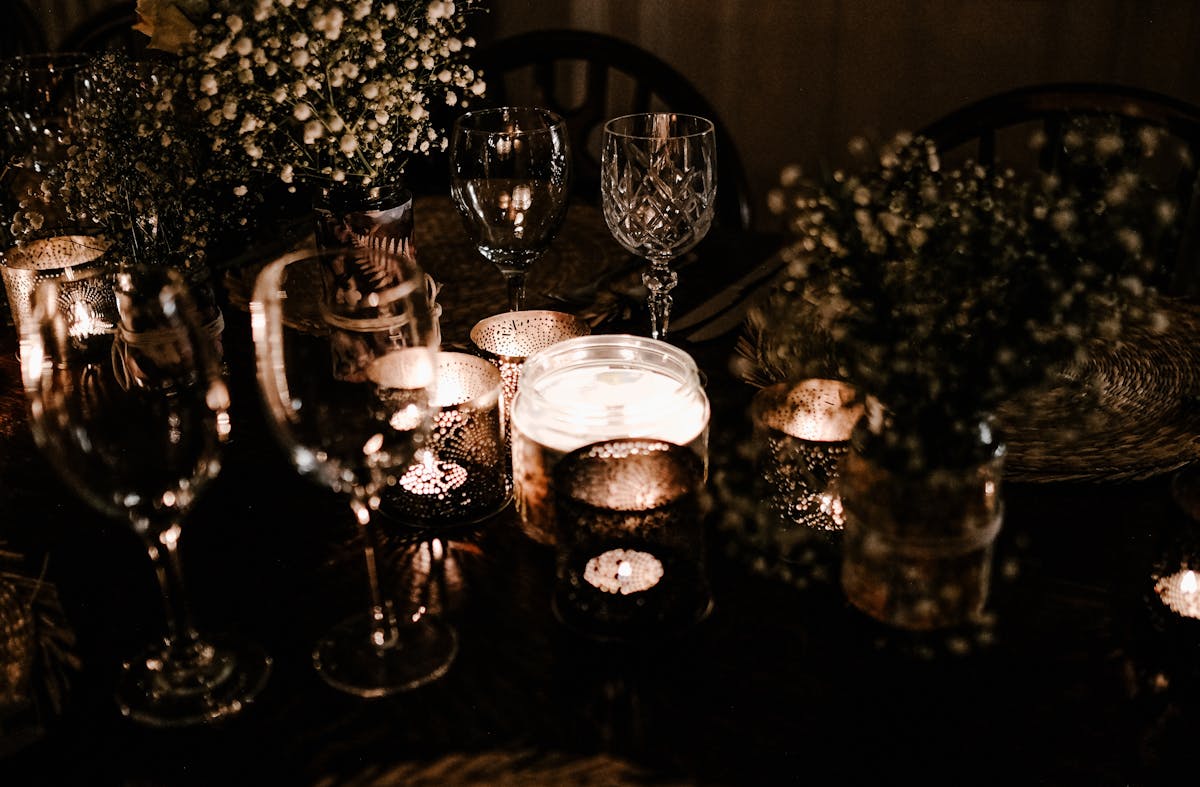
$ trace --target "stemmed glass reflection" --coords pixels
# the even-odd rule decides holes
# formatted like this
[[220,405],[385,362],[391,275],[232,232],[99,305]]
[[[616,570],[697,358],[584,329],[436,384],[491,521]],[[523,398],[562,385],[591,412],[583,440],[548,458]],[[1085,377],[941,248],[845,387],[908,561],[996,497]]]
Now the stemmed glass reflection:
[[571,156],[565,121],[553,112],[541,108],[503,107],[467,112],[454,122],[450,148],[451,194],[471,238],[481,255],[498,267],[507,282],[509,311],[517,311],[524,307],[526,272],[544,253],[561,227],[566,214]]
[[87,275],[104,279],[93,290],[107,287],[114,292],[118,317],[114,330],[98,330],[88,303],[71,302],[78,289],[60,289],[58,281],[46,280],[34,294],[33,319],[22,324],[22,370],[35,440],[70,486],[93,506],[112,517],[128,521],[145,546],[155,567],[167,613],[167,636],[124,665],[116,694],[122,714],[152,726],[174,726],[215,720],[239,712],[264,687],[272,661],[254,644],[202,637],[194,625],[186,602],[179,546],[183,520],[199,494],[218,473],[220,445],[229,432],[229,393],[220,373],[216,337],[197,320],[196,308],[183,278],[165,265],[91,270]]
[[669,263],[693,248],[707,233],[713,221],[717,183],[714,123],[702,117],[672,113],[644,113],[613,118],[605,124],[601,165],[602,208],[609,231],[625,249],[651,263],[642,280],[648,290],[652,338],[661,339],[667,332],[672,300],[670,293],[679,278]]
[[317,643],[312,656],[318,673],[329,685],[356,696],[379,697],[419,686],[445,674],[458,650],[455,630],[421,607],[401,613],[380,573],[375,515],[384,486],[396,483],[429,432],[431,423],[430,397],[436,374],[436,330],[428,301],[425,277],[410,257],[368,247],[298,251],[269,264],[259,273],[250,305],[259,384],[271,424],[298,471],[346,497],[363,543],[369,594],[367,609],[339,624]]

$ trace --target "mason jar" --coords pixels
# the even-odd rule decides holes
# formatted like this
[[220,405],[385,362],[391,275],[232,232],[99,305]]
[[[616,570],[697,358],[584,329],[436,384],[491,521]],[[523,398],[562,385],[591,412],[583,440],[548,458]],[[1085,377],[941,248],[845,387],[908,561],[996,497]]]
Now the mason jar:
[[621,438],[651,438],[685,446],[699,455],[706,472],[710,405],[694,360],[689,354],[663,341],[629,334],[583,336],[562,341],[530,356],[525,363],[511,415],[514,498],[526,535],[543,544],[556,544],[553,468],[564,455],[592,443]]

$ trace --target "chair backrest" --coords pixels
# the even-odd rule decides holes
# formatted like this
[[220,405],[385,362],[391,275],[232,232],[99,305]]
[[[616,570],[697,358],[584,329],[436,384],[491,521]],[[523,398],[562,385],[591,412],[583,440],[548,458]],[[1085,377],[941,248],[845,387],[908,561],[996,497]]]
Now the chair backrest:
[[472,61],[487,83],[485,105],[530,104],[546,107],[565,117],[571,136],[576,193],[585,198],[599,199],[601,138],[604,123],[613,116],[648,111],[672,111],[701,115],[713,121],[717,133],[718,171],[717,221],[728,226],[748,228],[752,221],[752,204],[744,168],[733,141],[713,106],[684,76],[660,58],[635,45],[612,36],[583,30],[548,29],[532,31],[496,41],[475,51]]
[[[1161,131],[1165,142],[1152,161],[1146,160],[1146,175],[1177,200],[1181,225],[1180,238],[1174,249],[1162,249],[1157,283],[1169,293],[1200,295],[1200,107],[1145,89],[1102,83],[1052,83],[1028,86],[981,99],[947,114],[919,131],[936,142],[943,154],[963,154],[982,164],[991,165],[1000,160],[1008,164],[1032,157],[1031,166],[1046,172],[1060,173],[1069,162],[1064,138],[1082,122],[1111,123],[1123,138],[1135,139],[1139,129],[1150,127]],[[1031,150],[1028,137],[1035,131],[1041,134],[1041,144]]]
[[150,38],[133,28],[139,19],[135,1],[123,0],[116,4],[103,8],[81,21],[66,34],[59,48],[66,52],[96,52],[106,50],[123,50],[134,56],[141,55],[146,49]]
[[11,0],[11,4],[0,28],[0,57],[9,57],[19,55],[47,52],[47,36],[39,19],[23,0]]

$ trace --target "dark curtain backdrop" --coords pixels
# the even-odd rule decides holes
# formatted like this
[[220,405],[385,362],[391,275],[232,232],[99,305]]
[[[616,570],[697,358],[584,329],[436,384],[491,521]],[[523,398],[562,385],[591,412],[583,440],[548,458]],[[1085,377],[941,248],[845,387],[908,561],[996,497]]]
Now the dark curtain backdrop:
[[709,0],[493,0],[489,35],[503,36],[546,25],[573,27],[609,32],[650,49],[687,76],[709,96],[729,128],[743,156],[757,201],[762,205],[782,166],[795,161],[808,170],[847,163],[846,143],[855,135],[886,137],[899,130],[913,130],[963,104],[997,92],[1037,82],[1080,80],[1121,83],[1151,89],[1200,104],[1200,3],[1190,0]]
[[[1002,90],[1038,82],[1080,80],[1122,83],[1147,88],[1200,104],[1200,2],[1191,0],[728,0],[490,0],[490,12],[476,21],[481,42],[539,27],[562,26],[609,32],[653,51],[692,80],[715,104],[740,148],[759,208],[782,166],[794,162],[808,169],[847,163],[846,142],[855,135],[886,137],[899,130],[917,128],[962,104]],[[57,41],[82,19],[106,6],[110,0],[29,0],[44,21],[51,42]]]

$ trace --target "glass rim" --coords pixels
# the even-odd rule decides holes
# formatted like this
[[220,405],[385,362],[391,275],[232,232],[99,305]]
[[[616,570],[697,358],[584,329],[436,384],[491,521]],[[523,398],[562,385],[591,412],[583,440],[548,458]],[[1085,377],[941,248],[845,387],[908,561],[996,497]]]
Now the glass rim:
[[[435,413],[440,412],[487,410],[497,406],[502,393],[503,380],[500,372],[493,364],[473,353],[457,350],[438,349],[434,354],[434,361],[436,372],[430,398],[431,407]],[[483,385],[463,389],[462,394],[470,394],[465,396],[446,397],[446,392],[438,388],[443,380],[443,367],[451,364],[463,364],[477,369],[486,381]]]
[[571,331],[570,335],[558,340],[555,344],[566,339],[590,335],[591,327],[584,319],[572,313],[548,309],[531,309],[529,310],[507,311],[485,317],[477,321],[470,330],[469,337],[476,349],[489,359],[508,360],[523,360],[529,357],[532,353],[522,355],[506,353],[493,349],[496,343],[483,344],[483,332],[497,324],[524,319],[553,321],[561,324],[565,331]]
[[[661,340],[629,334],[590,334],[560,341],[527,357],[523,363],[522,382],[516,398],[528,406],[535,404],[541,418],[563,418],[563,408],[549,404],[542,386],[544,380],[573,369],[588,367],[619,367],[652,370],[666,376],[673,384],[654,399],[675,399],[695,392],[704,393],[698,367],[693,357],[682,349]],[[608,406],[585,404],[568,407],[570,420],[608,419]],[[705,393],[706,424],[710,407]],[[637,403],[633,409],[643,409],[645,403]],[[514,402],[514,414],[518,405]]]
[[604,123],[604,132],[611,135],[634,139],[663,139],[661,135],[641,132],[637,133],[626,130],[618,130],[617,125],[624,123],[632,126],[635,121],[664,117],[670,118],[674,121],[684,120],[696,124],[697,128],[691,130],[672,133],[669,138],[688,138],[715,134],[715,123],[709,118],[695,114],[678,112],[642,112],[627,114],[611,118]]
[[[474,135],[492,135],[501,133],[514,137],[542,134],[558,129],[566,132],[566,121],[561,115],[550,109],[532,105],[507,105],[498,107],[488,107],[468,111],[454,119],[453,132]],[[494,129],[487,129],[470,126],[469,122],[481,118],[502,117],[511,113],[519,113],[538,116],[547,122],[545,126],[534,128],[518,128],[510,130]]]

